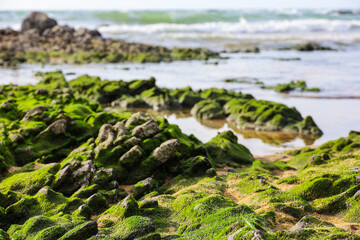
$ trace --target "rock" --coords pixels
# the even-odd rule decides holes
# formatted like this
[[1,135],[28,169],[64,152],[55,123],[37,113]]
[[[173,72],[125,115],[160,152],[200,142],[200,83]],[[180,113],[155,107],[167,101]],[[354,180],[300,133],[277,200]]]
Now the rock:
[[[207,174],[207,170],[209,170],[212,166],[208,158],[201,156],[197,156],[186,160],[182,160],[181,163],[180,169],[182,170],[185,175],[192,176],[201,176]],[[214,174],[215,177],[216,173],[217,172],[213,169],[215,172],[211,173],[211,171],[210,170],[209,174]]]
[[89,30],[85,28],[80,28],[74,32],[74,37],[76,38],[80,38],[91,37],[89,38],[96,37],[101,37],[101,35],[99,31],[95,30]]
[[102,187],[102,189],[106,189],[110,188],[111,190],[111,181],[115,180],[116,176],[115,175],[115,170],[112,168],[107,168],[105,169],[99,169],[95,174],[94,178],[92,179],[92,183],[98,184],[98,185]]
[[178,139],[171,139],[163,143],[157,148],[154,150],[153,154],[153,158],[158,161],[162,163],[164,163],[174,156],[180,145],[180,143]]
[[289,232],[300,232],[302,229],[307,228],[311,228],[328,227],[336,227],[332,223],[321,220],[316,218],[312,216],[307,216],[309,215],[305,216],[290,229]]
[[125,125],[125,124],[121,122],[117,122],[113,127],[113,128],[117,133],[117,137],[121,136],[126,135],[128,134],[128,130]]
[[70,231],[62,237],[61,236],[60,240],[85,240],[89,238],[98,233],[98,229],[97,222],[95,221],[91,221],[77,227]]
[[25,122],[29,121],[32,117],[41,115],[43,112],[47,110],[47,107],[43,106],[37,106],[30,110],[28,110],[22,120]]
[[101,213],[101,211],[107,208],[108,208],[108,202],[104,196],[100,193],[95,193],[97,194],[94,194],[87,199],[88,206],[96,213]]
[[215,101],[211,100],[203,100],[195,104],[191,110],[191,114],[196,117],[200,119],[221,119],[225,118],[225,114],[220,104]]
[[126,122],[125,126],[128,127],[132,125],[138,125],[150,120],[151,120],[151,118],[150,116],[146,114],[141,112],[136,112],[138,113],[133,114]]
[[141,125],[134,128],[131,134],[142,139],[150,137],[154,135],[160,131],[160,129],[157,122],[156,121],[152,119]]
[[128,149],[134,147],[132,146],[139,145],[141,143],[141,139],[140,139],[136,137],[131,137],[131,138],[125,141],[123,145]]
[[51,124],[49,125],[48,129],[55,135],[65,134],[66,132],[67,125],[67,121],[64,119],[60,119],[58,120],[57,120]]
[[84,204],[82,205],[76,210],[74,214],[80,216],[87,218],[85,219],[90,219],[91,215],[92,217],[93,212],[92,210],[88,205]]
[[0,110],[3,110],[1,109],[8,111],[12,109],[11,103],[7,102],[3,102],[0,106]]
[[147,200],[143,200],[139,202],[139,208],[141,209],[150,208],[154,208],[158,207],[158,201],[154,200],[150,200],[146,199]]
[[57,175],[59,175],[55,183],[55,187],[57,187],[61,185],[68,180],[69,177],[71,177],[72,173],[70,166],[69,165],[60,170],[59,174]]
[[206,175],[210,177],[213,177],[217,175],[216,170],[214,168],[210,168],[206,170]]
[[49,93],[50,92],[46,89],[37,89],[35,92],[36,95],[48,95]]
[[239,234],[240,234],[243,229],[240,229],[238,230],[229,236],[228,235],[227,240],[235,240]]
[[12,141],[12,142],[17,143],[23,140],[24,138],[21,134],[17,134],[10,132],[10,137]]
[[143,151],[140,146],[137,145],[133,147],[120,158],[120,160],[119,160],[122,165],[128,168],[132,168],[136,163],[140,162],[142,157],[144,156]]
[[51,28],[57,24],[56,20],[49,18],[45,13],[39,12],[32,12],[29,16],[24,19],[21,26],[21,31],[24,32],[25,32],[31,29],[37,29],[41,35],[43,33],[45,29]]
[[360,190],[356,192],[353,197],[355,198],[359,196],[360,194]]
[[134,198],[137,199],[138,199],[148,193],[155,189],[160,184],[156,180],[150,177],[143,180],[134,185],[132,189],[131,188],[131,193],[132,193]]
[[98,148],[106,148],[110,146],[113,142],[114,141],[116,136],[113,127],[109,124],[105,124],[100,128],[98,136],[96,140],[97,144],[98,144]]
[[265,239],[265,237],[261,230],[256,230],[258,229],[254,230],[253,230],[249,232],[242,237],[242,239],[260,240]]
[[35,159],[35,155],[34,150],[32,147],[28,147],[24,148],[16,148],[14,152],[15,154],[16,159],[20,162],[18,163],[24,162],[22,163],[33,161]]
[[95,168],[94,164],[92,160],[89,160],[81,163],[82,165],[80,168],[73,172],[72,176],[76,179],[76,178],[80,178],[82,179],[85,175],[85,177],[81,183],[83,183],[83,184],[89,180],[94,173],[95,172]]

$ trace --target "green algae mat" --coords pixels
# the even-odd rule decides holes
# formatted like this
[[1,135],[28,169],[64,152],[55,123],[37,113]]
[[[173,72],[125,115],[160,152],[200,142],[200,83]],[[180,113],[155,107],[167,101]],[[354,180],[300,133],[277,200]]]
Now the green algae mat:
[[209,89],[194,91],[189,88],[171,90],[157,87],[154,79],[127,81],[102,81],[96,77],[85,76],[66,82],[62,73],[58,71],[49,73],[37,73],[41,80],[37,85],[25,86],[7,85],[0,88],[0,239],[80,239],[250,239],[360,239],[356,232],[360,225],[359,211],[360,179],[360,133],[353,131],[346,137],[326,143],[316,148],[304,148],[287,152],[285,159],[273,161],[261,161],[256,159],[246,147],[238,143],[236,136],[230,131],[220,133],[205,144],[194,136],[184,134],[177,125],[169,124],[165,118],[153,118],[143,113],[135,113],[125,110],[121,113],[110,113],[103,110],[101,104],[110,104],[124,108],[141,107],[164,109],[189,108],[194,116],[207,119],[222,118],[236,122],[240,128],[262,131],[289,131],[301,134],[321,135],[321,131],[310,117],[303,118],[297,110],[278,103],[258,100],[249,95],[218,89]]

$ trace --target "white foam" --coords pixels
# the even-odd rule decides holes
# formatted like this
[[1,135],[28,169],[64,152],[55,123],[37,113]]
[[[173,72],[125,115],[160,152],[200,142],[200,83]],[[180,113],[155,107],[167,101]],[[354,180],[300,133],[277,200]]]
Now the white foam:
[[297,32],[344,32],[355,31],[360,33],[360,20],[341,20],[319,19],[309,19],[287,20],[276,20],[253,22],[248,22],[245,18],[241,18],[238,22],[234,23],[224,22],[212,22],[196,24],[172,24],[164,23],[143,25],[135,24],[125,24],[104,26],[99,28],[100,31],[109,34],[120,34],[125,32],[148,33],[164,33],[175,32],[208,33],[274,33]]

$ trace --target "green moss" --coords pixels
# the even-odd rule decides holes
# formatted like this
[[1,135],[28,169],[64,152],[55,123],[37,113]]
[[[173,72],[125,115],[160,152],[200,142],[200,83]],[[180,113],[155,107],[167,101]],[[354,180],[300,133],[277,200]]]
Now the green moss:
[[42,230],[38,232],[34,238],[32,239],[37,240],[56,240],[58,239],[66,233],[67,231],[64,227],[57,225],[59,226],[52,226]]
[[128,218],[127,218],[113,227],[114,228],[107,230],[110,232],[110,236],[120,240],[121,239],[123,240],[131,238],[138,238],[142,236],[146,235],[155,231],[155,227],[151,219],[149,218],[138,216],[133,216]]
[[20,228],[13,226],[8,230],[8,232],[12,239],[20,240],[21,239],[32,239],[36,238],[36,236],[40,231],[56,225],[54,221],[49,218],[42,216],[36,216],[32,218],[31,218],[25,222],[23,226]]
[[333,182],[331,179],[327,178],[314,178],[306,181],[300,185],[296,187],[295,187],[290,191],[292,192],[299,195],[303,197],[307,200],[313,200],[318,198],[325,197],[329,196],[329,191],[327,190],[332,188]]
[[208,142],[205,146],[208,153],[216,166],[232,165],[237,166],[241,164],[248,164],[255,160],[252,155],[248,149],[244,145],[238,144],[236,135],[230,131],[225,131],[227,132],[220,133],[215,137]]
[[221,106],[216,101],[208,100],[203,100],[195,104],[191,110],[191,114],[196,117],[200,119],[221,119],[225,118],[225,114]]
[[5,179],[0,183],[0,192],[4,193],[10,190],[24,193],[32,195],[34,194],[43,187],[52,184],[54,180],[54,174],[59,170],[60,166],[59,164],[50,164],[46,165],[39,169],[31,172],[22,173],[14,174],[12,176]]
[[62,89],[68,87],[68,83],[66,81],[62,72],[63,71],[57,70],[58,71],[48,72],[38,72],[34,75],[43,79],[35,85],[36,88],[44,88],[49,90],[53,90]]
[[87,239],[97,234],[98,230],[97,225],[97,223],[93,221],[89,222],[87,222],[76,227],[68,232],[59,239],[64,240],[70,240]]
[[285,93],[293,91],[308,92],[320,92],[320,89],[318,88],[308,88],[306,82],[301,80],[295,81],[297,82],[292,81],[289,83],[283,84],[279,84],[275,86],[266,86],[268,87],[263,86],[263,88],[270,89],[274,89],[276,92]]
[[113,206],[107,210],[102,214],[99,216],[99,220],[103,220],[107,219],[116,222],[122,219],[129,217],[138,213],[138,206],[137,202],[133,197],[129,196],[128,196],[121,202]]

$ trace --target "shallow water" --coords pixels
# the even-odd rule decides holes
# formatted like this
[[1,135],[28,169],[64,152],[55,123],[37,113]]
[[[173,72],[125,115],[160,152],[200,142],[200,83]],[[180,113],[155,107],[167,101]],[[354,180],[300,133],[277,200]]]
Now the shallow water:
[[[103,79],[120,79],[127,80],[155,77],[160,87],[175,88],[190,86],[194,89],[207,88],[211,87],[224,88],[251,94],[258,99],[264,99],[283,103],[289,106],[295,106],[303,116],[311,115],[325,134],[317,140],[302,138],[292,134],[276,133],[266,133],[251,131],[240,131],[233,128],[224,121],[211,121],[201,122],[193,118],[187,113],[160,113],[168,118],[169,122],[178,124],[185,133],[194,135],[205,142],[215,136],[218,132],[230,129],[235,130],[240,142],[250,148],[253,153],[258,154],[274,153],[288,148],[301,147],[307,144],[320,144],[347,135],[350,130],[360,130],[360,99],[351,99],[360,96],[360,67],[358,61],[360,57],[360,51],[356,50],[332,51],[306,53],[290,51],[264,51],[259,54],[223,54],[230,58],[226,60],[211,60],[218,61],[218,65],[208,64],[202,61],[138,64],[123,63],[115,64],[62,65],[58,66],[22,65],[17,69],[0,68],[1,75],[0,84],[14,83],[23,84],[35,83],[39,80],[33,77],[35,71],[49,71],[57,69],[62,69],[64,73],[72,73],[65,76],[69,80],[83,74],[99,76]],[[305,80],[309,87],[317,87],[321,89],[321,93],[304,93],[280,94],[270,90],[263,90],[258,85],[251,83],[228,83],[223,80],[230,78],[245,78],[249,80],[255,78],[267,85],[272,85],[298,79]],[[278,58],[300,58],[300,61],[279,61]]]

